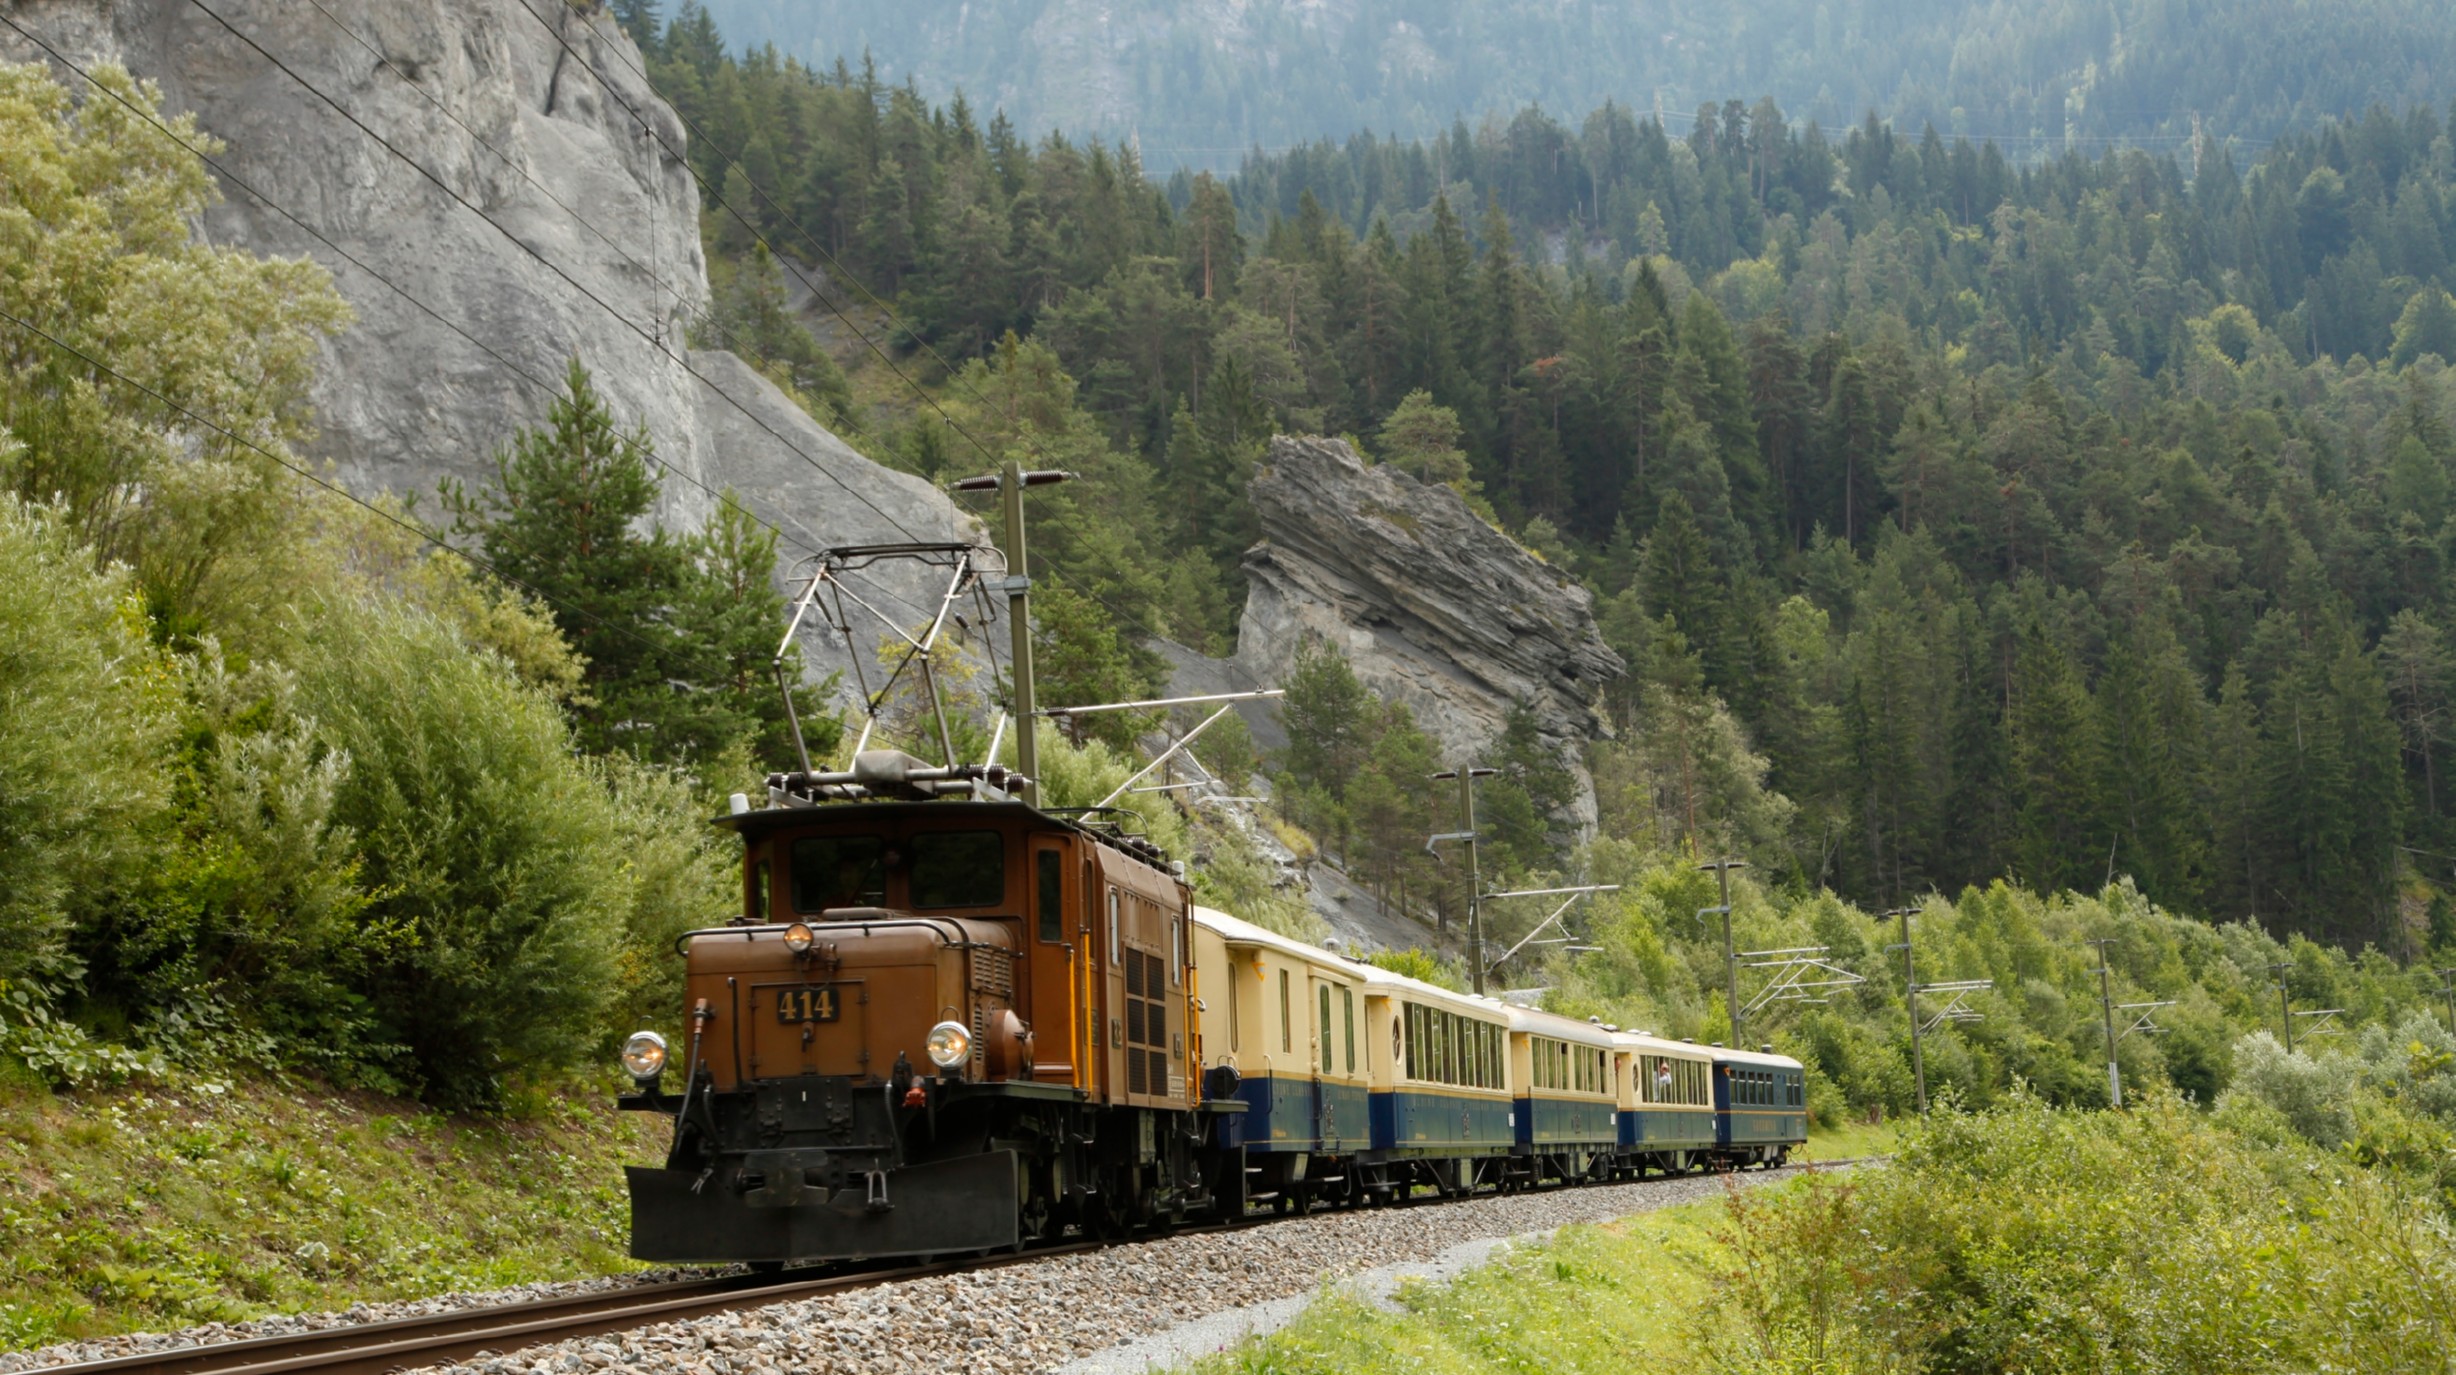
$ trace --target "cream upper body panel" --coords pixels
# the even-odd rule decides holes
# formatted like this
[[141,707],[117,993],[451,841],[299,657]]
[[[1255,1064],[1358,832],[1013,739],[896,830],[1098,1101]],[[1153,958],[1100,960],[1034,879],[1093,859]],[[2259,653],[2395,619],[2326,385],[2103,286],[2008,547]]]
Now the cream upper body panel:
[[1711,1111],[1709,1081],[1714,1052],[1709,1046],[1624,1031],[1613,1036],[1620,1062],[1617,1091],[1623,1109]]
[[1364,991],[1366,967],[1210,908],[1194,909],[1196,960],[1204,1004],[1200,1011],[1206,1060],[1235,1066],[1242,1074],[1305,1077],[1364,1084],[1372,1070]]

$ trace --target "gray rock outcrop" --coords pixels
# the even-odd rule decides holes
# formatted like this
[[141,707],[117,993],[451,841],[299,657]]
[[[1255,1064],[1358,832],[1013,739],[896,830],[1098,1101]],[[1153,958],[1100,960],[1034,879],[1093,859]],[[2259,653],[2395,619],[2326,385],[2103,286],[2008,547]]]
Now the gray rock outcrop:
[[[80,64],[111,59],[160,87],[167,112],[189,112],[228,149],[219,159],[235,178],[201,226],[206,237],[266,254],[312,257],[330,269],[357,322],[329,344],[312,396],[321,435],[310,449],[356,491],[432,494],[439,480],[486,481],[495,449],[542,416],[570,358],[581,359],[622,423],[646,427],[664,464],[662,520],[696,526],[726,487],[782,532],[786,560],[831,544],[970,539],[977,526],[928,484],[870,463],[730,353],[689,348],[684,329],[708,304],[696,186],[676,153],[685,147],[682,121],[648,89],[638,52],[600,7],[539,0],[3,0],[12,18]],[[930,578],[891,576],[879,606],[917,623],[935,607]],[[0,59],[44,60],[15,34],[0,29]],[[91,93],[66,71],[59,73],[80,100]]]
[[1603,687],[1626,669],[1595,628],[1589,592],[1488,525],[1448,487],[1424,484],[1392,466],[1369,466],[1338,439],[1280,437],[1274,439],[1249,490],[1265,537],[1244,559],[1250,585],[1234,660],[1203,673],[1240,682],[1285,683],[1306,640],[1323,640],[1342,650],[1362,682],[1386,699],[1404,702],[1452,761],[1479,757],[1497,736],[1513,703],[1532,709],[1544,738],[1574,770],[1580,787],[1574,822],[1591,829],[1595,805],[1580,746],[1609,729],[1595,707]]

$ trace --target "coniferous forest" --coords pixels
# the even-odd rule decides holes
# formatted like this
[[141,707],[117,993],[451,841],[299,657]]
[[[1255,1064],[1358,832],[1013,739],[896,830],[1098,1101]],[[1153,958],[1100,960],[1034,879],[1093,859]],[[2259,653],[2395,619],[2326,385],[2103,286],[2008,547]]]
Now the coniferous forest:
[[2030,0],[1763,0],[1708,7],[1653,0],[1319,0],[1301,5],[1241,0],[1199,5],[1032,0],[891,4],[878,0],[705,0],[717,24],[735,45],[765,46],[819,67],[872,54],[893,83],[915,80],[932,100],[966,90],[978,104],[999,106],[1036,135],[1051,128],[1136,142],[1151,167],[1226,167],[1249,150],[1368,130],[1414,138],[1440,131],[1456,116],[1538,103],[1565,112],[1631,100],[1682,121],[1702,98],[1771,95],[1796,117],[1848,124],[1873,107],[1903,126],[1992,138],[2023,151],[2118,139],[2169,146],[2202,127],[2258,141],[2373,103],[2443,102],[2456,92],[2456,32],[2434,0]]
[[[1129,148],[1024,134],[1000,114],[882,84],[869,69],[810,70],[765,50],[731,57],[703,9],[655,22],[632,6],[660,85],[697,127],[713,245],[738,263],[719,308],[777,290],[772,250],[892,307],[905,351],[994,427],[982,383],[1034,389],[1109,480],[1053,548],[1061,579],[1141,630],[1224,651],[1242,600],[1236,561],[1255,533],[1241,487],[1272,430],[1349,434],[1369,453],[1452,478],[1523,544],[1583,579],[1632,674],[1613,701],[1625,763],[1605,801],[1658,842],[1742,847],[1779,876],[1873,902],[2010,875],[2045,891],[2128,875],[2162,904],[2409,955],[2456,935],[2433,881],[2454,865],[2449,708],[2456,698],[2448,516],[2456,496],[2447,359],[2456,354],[2456,146],[2441,108],[2382,108],[2287,134],[2254,156],[2217,142],[2038,159],[1875,119],[1829,132],[1762,101],[1702,105],[1684,132],[1614,104],[1567,122],[1532,107],[1417,143],[1362,136],[1249,159],[1234,175],[1147,176]],[[934,413],[900,417],[891,403],[866,422],[873,453],[922,472],[971,461]]]

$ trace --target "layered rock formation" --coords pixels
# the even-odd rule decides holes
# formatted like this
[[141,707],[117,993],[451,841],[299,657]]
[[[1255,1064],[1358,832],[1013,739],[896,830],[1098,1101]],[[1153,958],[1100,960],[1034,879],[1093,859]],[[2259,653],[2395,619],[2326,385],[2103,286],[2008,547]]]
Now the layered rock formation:
[[1341,440],[1280,437],[1274,439],[1250,490],[1265,537],[1244,560],[1250,586],[1234,660],[1193,674],[1243,682],[1284,683],[1307,639],[1323,640],[1342,649],[1361,681],[1385,698],[1403,702],[1453,761],[1480,757],[1500,731],[1512,704],[1524,702],[1581,784],[1576,823],[1591,827],[1595,812],[1579,746],[1607,729],[1595,706],[1602,688],[1626,669],[1595,628],[1589,593],[1567,575],[1542,563],[1483,521],[1448,487],[1429,486],[1390,466],[1368,466]]
[[[312,396],[322,436],[312,448],[355,490],[431,494],[440,478],[486,481],[495,447],[541,417],[570,357],[582,360],[624,424],[644,424],[665,464],[663,520],[695,526],[726,487],[783,532],[786,557],[837,544],[966,538],[973,524],[927,483],[872,465],[730,354],[689,348],[684,327],[708,302],[695,183],[675,154],[685,146],[681,120],[648,89],[637,50],[597,6],[535,0],[17,0],[10,16],[79,64],[111,59],[161,88],[167,112],[190,112],[229,147],[219,159],[237,179],[201,226],[207,237],[267,254],[312,257],[329,268],[358,317],[329,347]],[[935,602],[927,577],[898,578],[885,610],[920,621]],[[41,60],[40,52],[0,29],[0,59]],[[59,72],[80,100],[90,94],[77,77]]]

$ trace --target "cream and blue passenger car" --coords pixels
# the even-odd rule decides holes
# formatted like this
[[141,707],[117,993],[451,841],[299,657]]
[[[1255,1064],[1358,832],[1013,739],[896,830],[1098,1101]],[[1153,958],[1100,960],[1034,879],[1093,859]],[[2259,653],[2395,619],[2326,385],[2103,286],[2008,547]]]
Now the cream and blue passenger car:
[[1447,1195],[1679,1172],[1710,1165],[1777,1164],[1805,1135],[1804,1098],[1797,1061],[1645,1036],[1431,985],[1294,940],[1209,908],[1194,909],[1194,1055],[1215,1138],[1202,1144],[1216,1164],[1209,1188],[1238,1211],[1253,1205],[1288,1211],[1404,1199],[1423,1189]]

